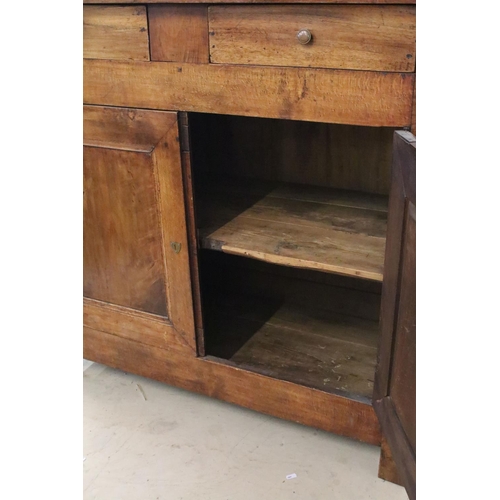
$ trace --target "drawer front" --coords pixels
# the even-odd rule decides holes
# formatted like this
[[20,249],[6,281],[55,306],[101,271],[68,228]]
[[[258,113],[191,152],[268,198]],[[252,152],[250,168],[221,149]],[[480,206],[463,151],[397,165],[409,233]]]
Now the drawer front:
[[84,58],[93,59],[107,59],[149,61],[149,46],[147,12],[145,6],[131,7],[101,6],[87,5],[83,9],[83,19],[84,23],[83,36]]
[[210,58],[212,63],[223,63],[327,68],[403,72],[413,72],[415,68],[415,6],[316,5],[310,6],[234,6],[209,7],[209,20]]

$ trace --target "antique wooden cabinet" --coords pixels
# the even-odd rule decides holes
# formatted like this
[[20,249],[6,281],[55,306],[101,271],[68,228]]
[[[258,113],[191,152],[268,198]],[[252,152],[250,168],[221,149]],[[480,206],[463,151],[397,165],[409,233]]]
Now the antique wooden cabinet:
[[416,224],[415,163],[415,2],[382,0],[232,2],[87,0],[84,6],[84,357],[262,412],[382,446],[380,476],[404,484],[411,498],[415,498],[415,246]]

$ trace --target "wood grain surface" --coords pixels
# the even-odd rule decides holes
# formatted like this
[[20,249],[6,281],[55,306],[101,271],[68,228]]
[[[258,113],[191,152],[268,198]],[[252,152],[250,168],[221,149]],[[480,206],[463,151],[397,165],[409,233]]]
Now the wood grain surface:
[[245,177],[247,188],[251,179],[257,179],[326,187],[369,193],[389,194],[391,174],[392,146],[394,129],[382,127],[366,127],[272,119],[256,118],[211,114],[192,114],[191,119],[191,131],[195,169],[212,177],[217,174]]
[[154,166],[149,154],[92,147],[84,147],[84,296],[160,315],[167,316],[166,271],[163,258],[161,230],[157,207]]
[[118,6],[83,6],[83,57],[91,59],[107,59],[149,61],[149,46],[147,14],[145,6],[130,7]]
[[402,486],[401,480],[400,480],[396,465],[394,461],[390,447],[386,439],[382,436],[381,447],[378,476],[380,478]]
[[[248,64],[278,66],[310,67],[386,71],[413,72],[415,67],[415,6],[356,6],[352,5],[314,6],[249,6],[218,6],[209,8],[210,48],[210,59],[212,63]],[[308,29],[312,35],[311,41],[305,45],[298,42],[296,35],[302,29]]]
[[[271,0],[274,3],[282,3],[287,4],[300,3],[304,4],[329,3],[333,4],[338,3],[347,4],[351,3],[358,4],[415,4],[417,0]],[[241,3],[264,4],[268,4],[270,0],[169,0],[168,3],[175,4],[214,4],[225,3],[236,4]],[[121,0],[120,4],[162,4],[166,3],[166,0]],[[83,4],[112,4],[117,2],[117,0],[83,0]]]
[[151,5],[148,9],[149,28],[151,48],[151,61],[173,61],[191,63],[209,63],[208,36],[208,7],[201,5],[163,5],[155,6]]
[[216,65],[156,62],[147,63],[91,60],[84,60],[84,103],[93,104],[242,115],[376,126],[410,126],[414,76],[410,74],[333,70]]
[[323,189],[318,187],[318,195],[312,187],[306,188],[303,193],[300,185],[288,185],[284,188],[266,188],[263,183],[263,195],[256,197],[255,192],[245,193],[241,187],[235,190],[231,184],[226,192],[220,189],[205,191],[200,202],[200,217],[199,222],[200,242],[203,247],[231,254],[249,257],[280,265],[318,270],[382,281],[387,213],[383,210],[373,210],[373,197],[362,193],[353,193],[353,201],[349,201],[349,193],[332,190],[328,197]]
[[151,153],[154,149],[167,129],[175,123],[172,118],[172,114],[159,111],[148,111],[137,109],[94,106],[83,106],[83,123],[84,145],[145,153]]
[[84,297],[168,318],[175,330],[195,352],[196,345],[185,211],[177,113],[137,110],[126,108],[84,107]]
[[371,405],[344,397],[250,372],[206,358],[196,358],[177,349],[162,349],[89,328],[84,328],[84,357],[88,359],[189,390],[278,417],[357,439],[372,444],[379,444],[381,438],[378,423]]
[[149,345],[164,348],[175,349],[192,354],[192,350],[183,337],[176,332],[171,321],[167,318],[96,300],[84,298],[83,305],[83,325],[93,329],[98,329],[105,332]]
[[183,174],[186,217],[188,236],[191,276],[193,295],[194,316],[195,320],[197,344],[197,353],[201,356],[205,356],[204,344],[203,321],[203,316],[201,299],[199,266],[198,255],[198,239],[196,225],[196,202],[194,192],[194,173],[192,167],[190,131],[189,118],[188,113],[184,112],[179,112],[179,119],[181,159]]
[[372,395],[379,330],[377,321],[362,319],[321,309],[306,301],[300,305],[254,296],[233,294],[216,297],[210,304],[212,310],[206,329],[208,354],[230,360],[236,366],[273,377],[329,392],[346,395],[369,402]]
[[381,331],[377,369],[375,379],[373,404],[380,421],[384,435],[390,447],[401,480],[411,500],[416,499],[416,139],[410,132],[400,131],[395,133],[394,146],[393,179],[389,204],[389,214],[385,263],[386,275],[383,285],[381,316]]

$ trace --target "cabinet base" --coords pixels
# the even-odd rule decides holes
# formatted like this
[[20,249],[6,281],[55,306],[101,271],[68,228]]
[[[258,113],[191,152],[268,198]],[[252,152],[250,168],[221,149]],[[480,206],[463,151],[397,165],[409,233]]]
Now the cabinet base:
[[212,358],[196,358],[192,351],[179,345],[173,345],[165,349],[141,343],[112,334],[84,327],[84,358],[195,392],[203,394],[267,414],[352,438],[371,444],[378,445],[381,439],[378,421],[371,405],[344,397],[265,376],[222,363]]

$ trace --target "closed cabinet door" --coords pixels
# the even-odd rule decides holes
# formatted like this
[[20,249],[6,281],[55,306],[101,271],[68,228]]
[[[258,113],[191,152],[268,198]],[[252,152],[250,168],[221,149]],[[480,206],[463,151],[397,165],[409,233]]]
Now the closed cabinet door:
[[382,432],[391,450],[401,481],[406,488],[411,500],[416,499],[416,143],[415,138],[410,132],[395,132],[391,191],[390,195],[388,225],[381,312],[381,338],[378,363],[375,379],[373,405],[381,425]]
[[[195,349],[193,312],[181,161],[177,113],[94,106],[84,106],[84,296],[88,306],[96,310],[112,304],[114,315],[131,313],[137,317],[173,328],[188,346]],[[95,313],[93,328],[101,328],[95,321]],[[106,330],[106,320],[101,329]]]

